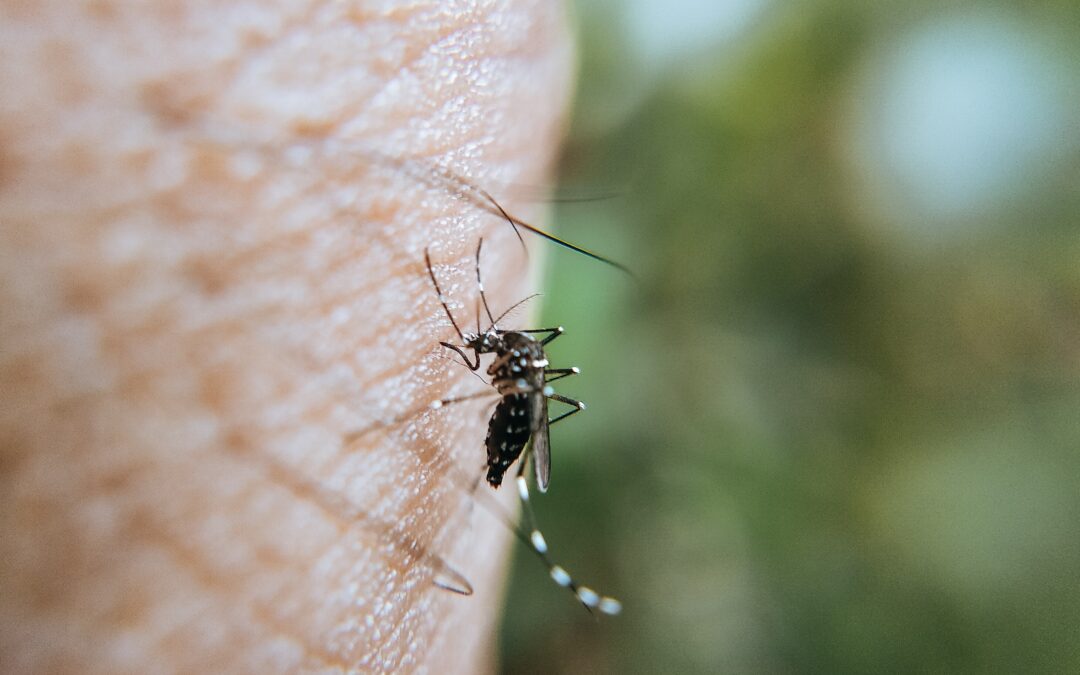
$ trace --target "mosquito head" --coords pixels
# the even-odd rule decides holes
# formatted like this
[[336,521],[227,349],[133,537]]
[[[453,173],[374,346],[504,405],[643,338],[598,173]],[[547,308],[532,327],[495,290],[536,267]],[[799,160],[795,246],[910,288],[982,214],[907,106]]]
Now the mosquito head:
[[481,333],[465,333],[463,337],[467,346],[471,349],[478,353],[486,353],[497,352],[503,348],[503,338],[494,328]]

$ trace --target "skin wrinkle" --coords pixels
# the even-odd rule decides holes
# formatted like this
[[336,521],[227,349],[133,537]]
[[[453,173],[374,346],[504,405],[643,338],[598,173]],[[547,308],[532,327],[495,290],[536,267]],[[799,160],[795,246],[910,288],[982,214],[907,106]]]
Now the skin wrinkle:
[[[136,542],[149,544],[171,556],[177,561],[177,566],[196,577],[201,585],[224,594],[236,580],[223,577],[219,570],[211,569],[196,549],[184,547],[178,537],[165,535],[161,526],[147,522],[142,524],[136,519],[131,522],[127,534]],[[291,631],[285,622],[278,618],[266,603],[250,602],[234,606],[242,611],[248,610],[249,621],[266,628],[275,635],[297,645],[305,658],[316,660],[320,666],[347,668],[347,663],[342,660],[339,655],[322,648],[315,642]]]
[[[473,304],[471,255],[478,235],[485,235],[484,274],[492,302],[506,306],[526,295],[521,252],[507,225],[451,194],[349,155],[349,143],[449,166],[483,185],[543,184],[568,92],[568,54],[560,9],[546,2],[417,3],[408,10],[302,0],[285,9],[263,3],[71,3],[52,0],[13,13],[0,31],[0,139],[0,382],[0,617],[0,669],[4,672],[273,672],[325,670],[477,672],[491,667],[491,637],[508,536],[490,517],[470,526],[462,516],[463,481],[482,465],[485,418],[479,402],[423,415],[345,449],[340,439],[367,422],[483,385],[435,346],[451,335],[423,269],[423,247],[430,245],[466,314]],[[477,593],[466,599],[435,588],[430,581],[444,559],[469,578]],[[335,135],[349,142],[321,147],[303,165],[282,154],[296,136]]]

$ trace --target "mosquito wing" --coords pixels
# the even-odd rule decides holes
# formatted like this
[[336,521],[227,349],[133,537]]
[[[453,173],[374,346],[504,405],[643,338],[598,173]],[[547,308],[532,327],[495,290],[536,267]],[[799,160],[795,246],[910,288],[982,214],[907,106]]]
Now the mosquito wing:
[[532,450],[532,459],[536,477],[537,486],[540,492],[547,492],[550,475],[550,451],[547,397],[537,391],[533,396],[532,415],[530,422]]

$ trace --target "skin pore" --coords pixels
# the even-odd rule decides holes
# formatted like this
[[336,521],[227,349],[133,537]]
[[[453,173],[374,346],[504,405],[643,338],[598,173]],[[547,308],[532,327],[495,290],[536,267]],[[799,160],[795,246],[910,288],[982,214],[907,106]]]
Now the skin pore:
[[[343,443],[346,434],[437,399],[486,387],[436,345],[452,336],[423,265],[426,246],[458,316],[473,317],[475,293],[471,256],[484,235],[484,282],[493,306],[504,309],[529,293],[527,261],[506,223],[371,156],[414,158],[456,170],[497,193],[499,185],[547,183],[569,95],[571,58],[562,9],[545,0],[480,3],[274,2],[4,2],[0,52],[0,413],[0,672],[475,672],[489,669],[509,536],[492,518],[471,512],[465,483],[481,473],[486,416],[482,401],[418,418],[412,423]],[[432,581],[461,572],[476,592],[467,598],[436,588]],[[528,205],[507,204],[528,218]]]

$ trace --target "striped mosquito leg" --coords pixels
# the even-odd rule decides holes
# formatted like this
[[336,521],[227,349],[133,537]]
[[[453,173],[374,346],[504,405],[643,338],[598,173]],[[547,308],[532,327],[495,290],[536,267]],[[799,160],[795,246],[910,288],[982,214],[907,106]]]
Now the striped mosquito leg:
[[548,425],[550,426],[564,419],[585,409],[585,405],[583,402],[551,392],[545,391],[544,393],[547,398],[564,403],[573,407],[573,409],[556,417],[549,420]]
[[526,464],[523,460],[516,479],[519,496],[522,506],[523,529],[528,535],[518,531],[519,536],[527,541],[531,548],[549,570],[549,574],[556,584],[571,590],[590,614],[594,609],[606,615],[618,615],[622,609],[621,603],[614,598],[602,596],[590,588],[576,583],[564,568],[554,563],[550,558],[546,541],[536,525],[535,518],[531,505],[528,485],[523,469]]
[[[484,238],[480,237],[478,243],[476,252],[475,269],[479,296],[486,314],[490,322],[493,330],[497,330],[496,320],[493,316],[488,304],[481,276],[480,265],[481,250]],[[478,327],[479,334],[479,313],[477,313]]]
[[558,327],[530,329],[521,329],[515,332],[527,333],[525,334],[549,333],[546,337],[541,340],[540,345],[545,346],[565,333],[565,329],[561,326],[556,326]]
[[550,383],[568,376],[577,375],[582,371],[577,367],[570,367],[572,368],[549,369],[545,369],[545,379],[546,383]]

